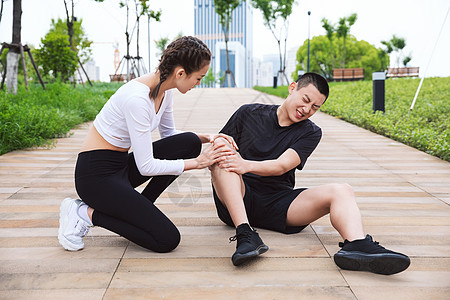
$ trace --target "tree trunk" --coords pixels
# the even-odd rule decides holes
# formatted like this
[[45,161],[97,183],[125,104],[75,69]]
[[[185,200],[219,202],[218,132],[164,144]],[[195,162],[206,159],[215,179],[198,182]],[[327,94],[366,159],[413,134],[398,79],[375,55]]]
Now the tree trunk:
[[1,24],[2,16],[3,12],[4,0],[0,0],[1,1],[0,12],[0,22]]
[[280,85],[283,85],[284,80],[283,77],[283,60],[281,46],[281,40],[279,39],[277,39],[279,51],[280,64],[279,69],[277,73],[277,79],[279,76],[280,80]]
[[228,87],[231,87],[231,72],[229,64],[229,60],[228,43],[227,35],[225,32],[225,37],[226,53],[227,65],[227,69],[225,73],[226,75],[226,82],[228,83]]
[[137,40],[137,57],[136,55],[137,63],[137,77],[141,76],[140,71],[140,62],[139,47],[139,37],[140,31],[139,33],[140,25],[140,17],[138,17],[137,20]]
[[286,30],[286,36],[284,42],[284,49],[283,66],[283,75],[287,85],[290,83],[286,74],[286,63],[287,41],[287,28]]
[[127,63],[127,71],[126,78],[127,82],[130,81],[130,68],[129,63],[130,57],[129,52],[130,40],[128,31],[129,15],[129,7],[127,2],[126,4],[127,14],[126,29],[125,36],[126,34],[127,49],[127,53],[126,57]]
[[7,84],[7,88],[8,92],[13,92],[15,95],[17,92],[17,79],[20,50],[18,46],[21,42],[21,30],[22,0],[13,0],[13,25],[12,42],[13,46],[9,49],[7,57],[7,72],[6,76]]
[[7,55],[7,65],[6,78],[7,92],[17,94],[17,80],[18,70],[19,60],[20,54],[12,51],[11,47]]
[[345,55],[346,55],[345,49],[346,41],[346,37],[344,37],[343,44],[343,68],[345,68],[346,59]]
[[[227,29],[223,29],[224,33],[224,37],[226,49],[227,68],[226,73],[225,71],[226,78],[225,78],[228,84],[228,87],[231,87],[231,79],[235,87],[237,87],[236,84],[233,72],[231,71],[229,61],[228,40],[228,27]],[[227,24],[229,24],[228,22]]]
[[65,6],[66,14],[67,19],[66,22],[68,30],[69,39],[70,47],[73,50],[75,50],[73,46],[73,40],[74,28],[73,30],[74,22],[74,4],[72,0],[72,18],[70,18],[68,10],[66,1],[64,1]]

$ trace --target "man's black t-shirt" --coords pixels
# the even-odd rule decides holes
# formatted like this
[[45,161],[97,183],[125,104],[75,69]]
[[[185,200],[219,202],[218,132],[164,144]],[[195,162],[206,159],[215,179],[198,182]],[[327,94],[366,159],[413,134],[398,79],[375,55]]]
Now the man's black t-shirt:
[[[239,148],[239,153],[244,159],[258,161],[276,159],[290,148],[296,151],[300,157],[301,163],[296,167],[301,171],[307,159],[317,146],[322,136],[321,129],[314,123],[308,119],[288,126],[280,126],[278,122],[277,111],[278,105],[252,104],[248,104],[240,107],[232,116],[220,132],[233,137]],[[293,189],[295,185],[295,168],[279,176],[261,176],[250,173],[243,174],[243,180],[253,188],[261,192],[278,191],[288,189]]]

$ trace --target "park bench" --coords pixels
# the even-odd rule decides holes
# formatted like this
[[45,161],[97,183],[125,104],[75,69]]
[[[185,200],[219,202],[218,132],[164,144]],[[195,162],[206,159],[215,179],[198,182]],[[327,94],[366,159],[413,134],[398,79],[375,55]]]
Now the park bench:
[[[126,80],[127,74],[113,74],[108,76],[110,76],[110,82],[125,82]],[[130,73],[130,80],[131,80],[137,77],[133,74],[135,73]]]
[[345,81],[360,80],[364,79],[364,69],[362,68],[340,68],[338,69],[333,69],[333,77],[334,81]]
[[388,66],[386,76],[390,78],[397,77],[418,77],[419,75],[419,67],[399,67],[389,68]]

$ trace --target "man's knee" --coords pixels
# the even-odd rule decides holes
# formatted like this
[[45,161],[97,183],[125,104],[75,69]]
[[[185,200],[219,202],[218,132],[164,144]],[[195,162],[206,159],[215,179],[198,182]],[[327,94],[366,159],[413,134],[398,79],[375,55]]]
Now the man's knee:
[[221,137],[218,138],[214,140],[214,145],[217,146],[222,146],[224,145],[234,150],[233,146],[225,139]]
[[335,183],[327,185],[328,189],[328,194],[331,199],[340,201],[341,200],[355,199],[354,198],[354,192],[352,186],[346,183]]
[[340,194],[343,193],[353,193],[353,189],[352,186],[347,183],[332,183],[334,184],[330,184],[332,188],[335,192]]

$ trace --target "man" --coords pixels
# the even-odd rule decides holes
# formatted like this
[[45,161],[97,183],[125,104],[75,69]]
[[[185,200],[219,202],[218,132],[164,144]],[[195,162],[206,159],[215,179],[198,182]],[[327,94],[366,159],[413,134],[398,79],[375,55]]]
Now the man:
[[[411,264],[408,256],[385,249],[372,239],[370,235],[364,235],[360,212],[351,186],[344,184],[329,184],[307,189],[294,189],[295,181],[295,169],[302,169],[307,159],[317,146],[321,138],[321,129],[309,119],[325,102],[329,93],[328,83],[321,75],[306,72],[297,82],[290,83],[289,94],[281,106],[275,105],[253,104],[244,105],[235,112],[220,132],[233,137],[239,149],[211,167],[214,198],[219,218],[225,223],[236,228],[236,235],[229,240],[237,240],[236,252],[232,255],[232,263],[237,266],[267,251],[267,247],[252,227],[259,227],[288,234],[299,232],[312,222],[329,213],[332,224],[345,241],[339,245],[342,249],[334,255],[335,262],[341,269],[368,271],[381,274],[394,274],[404,270]],[[219,139],[214,142],[232,148],[227,141]]]

